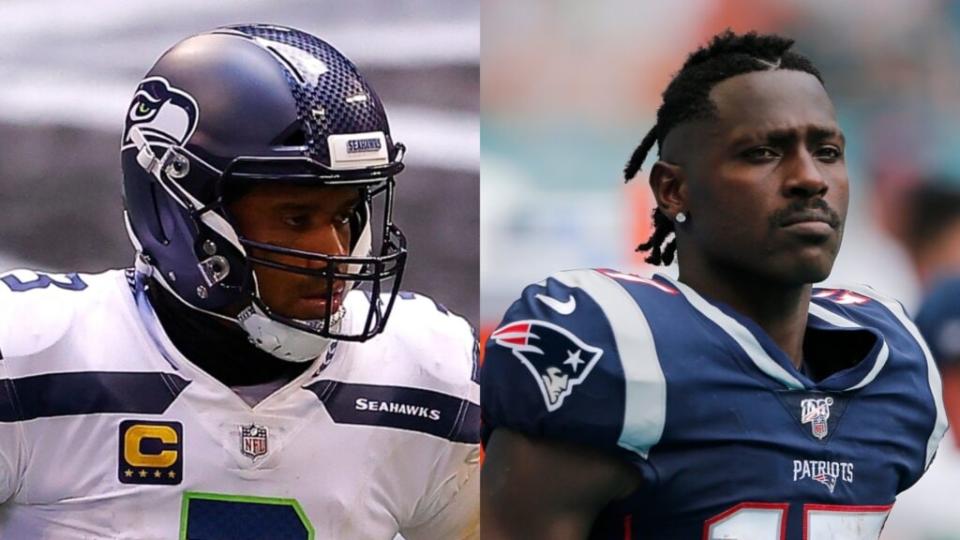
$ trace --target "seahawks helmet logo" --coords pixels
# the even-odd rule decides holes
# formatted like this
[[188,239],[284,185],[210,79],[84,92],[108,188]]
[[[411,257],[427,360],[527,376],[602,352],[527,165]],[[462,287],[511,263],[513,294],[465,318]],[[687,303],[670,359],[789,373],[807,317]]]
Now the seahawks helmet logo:
[[121,150],[136,147],[130,136],[130,130],[137,126],[150,145],[158,147],[180,146],[186,143],[193,134],[197,126],[198,116],[198,107],[195,99],[187,93],[174,87],[164,77],[149,77],[141,82],[135,94],[126,118]]

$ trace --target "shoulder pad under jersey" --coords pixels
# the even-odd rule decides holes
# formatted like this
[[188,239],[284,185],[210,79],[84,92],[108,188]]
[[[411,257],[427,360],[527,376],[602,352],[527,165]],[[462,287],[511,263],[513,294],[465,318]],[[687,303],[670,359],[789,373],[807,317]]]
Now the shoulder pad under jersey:
[[19,269],[0,274],[0,355],[5,358],[32,355],[51,347],[67,333],[85,296],[89,295],[89,286],[87,278],[78,274],[48,274],[29,270]]

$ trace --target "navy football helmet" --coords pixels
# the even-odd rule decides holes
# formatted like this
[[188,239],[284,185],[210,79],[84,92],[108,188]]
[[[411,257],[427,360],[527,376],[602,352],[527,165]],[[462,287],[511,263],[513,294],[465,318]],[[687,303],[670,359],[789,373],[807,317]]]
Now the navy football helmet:
[[[215,29],[181,41],[162,56],[138,86],[126,118],[121,144],[126,224],[138,254],[138,272],[153,279],[189,307],[239,324],[259,348],[288,361],[309,361],[321,354],[330,340],[365,341],[383,330],[397,295],[407,254],[405,237],[392,220],[394,176],[403,169],[404,146],[392,140],[385,111],[377,95],[347,58],[319,38],[295,29],[269,25],[239,25]],[[277,182],[331,187],[354,186],[363,198],[351,221],[351,255],[337,256],[252,241],[239,233],[225,206],[225,195],[242,184]],[[260,298],[255,268],[256,264],[326,280],[327,306],[333,306],[332,295],[344,285],[367,288],[370,309],[363,316],[362,330],[351,333],[340,328],[345,308],[328,311],[322,320],[297,320],[272,311]],[[304,262],[294,266],[251,254],[250,250],[281,256]],[[380,221],[374,234],[374,216]]]

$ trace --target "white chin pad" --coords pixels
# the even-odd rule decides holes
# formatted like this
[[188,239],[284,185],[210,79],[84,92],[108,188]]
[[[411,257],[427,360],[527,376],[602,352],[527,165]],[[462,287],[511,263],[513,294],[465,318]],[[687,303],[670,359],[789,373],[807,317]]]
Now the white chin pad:
[[[257,305],[253,304],[241,312],[237,319],[241,326],[248,335],[252,343],[262,350],[281,360],[298,363],[310,362],[325,353],[332,340],[328,338],[314,334],[295,328],[274,320],[267,316]],[[332,315],[330,332],[338,332],[342,319],[342,313]],[[313,321],[304,321],[306,325]]]

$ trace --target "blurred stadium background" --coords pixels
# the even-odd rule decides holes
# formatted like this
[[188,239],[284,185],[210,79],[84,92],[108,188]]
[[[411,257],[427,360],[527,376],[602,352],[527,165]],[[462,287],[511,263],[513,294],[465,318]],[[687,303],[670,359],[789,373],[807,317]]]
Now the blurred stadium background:
[[50,271],[92,271],[132,265],[133,253],[122,224],[119,139],[126,108],[139,81],[162,52],[186,36],[221,25],[244,22],[266,22],[297,27],[325,39],[351,58],[375,87],[386,106],[394,138],[408,145],[407,170],[398,177],[399,193],[394,217],[408,236],[411,256],[403,288],[428,294],[476,323],[479,312],[479,59],[480,55],[479,0],[425,0],[318,2],[312,0],[208,2],[169,0],[155,6],[117,0],[68,1],[2,0],[0,8],[4,29],[0,42],[0,191],[0,271],[21,266]]
[[[864,0],[837,2],[829,0],[694,0],[672,1],[482,0],[482,126],[481,279],[483,324],[488,333],[523,287],[558,270],[581,267],[609,267],[646,274],[653,271],[632,250],[648,237],[651,200],[644,174],[628,186],[622,183],[622,168],[633,149],[654,123],[661,92],[690,51],[724,28],[777,32],[797,39],[798,48],[821,68],[848,140],[847,160],[851,182],[851,206],[844,244],[831,282],[865,283],[915,309],[934,276],[911,242],[912,230],[909,202],[916,188],[960,194],[960,2],[933,0]],[[886,540],[960,539],[960,508],[956,490],[960,482],[960,459],[948,436],[928,476],[900,498],[882,537]]]

